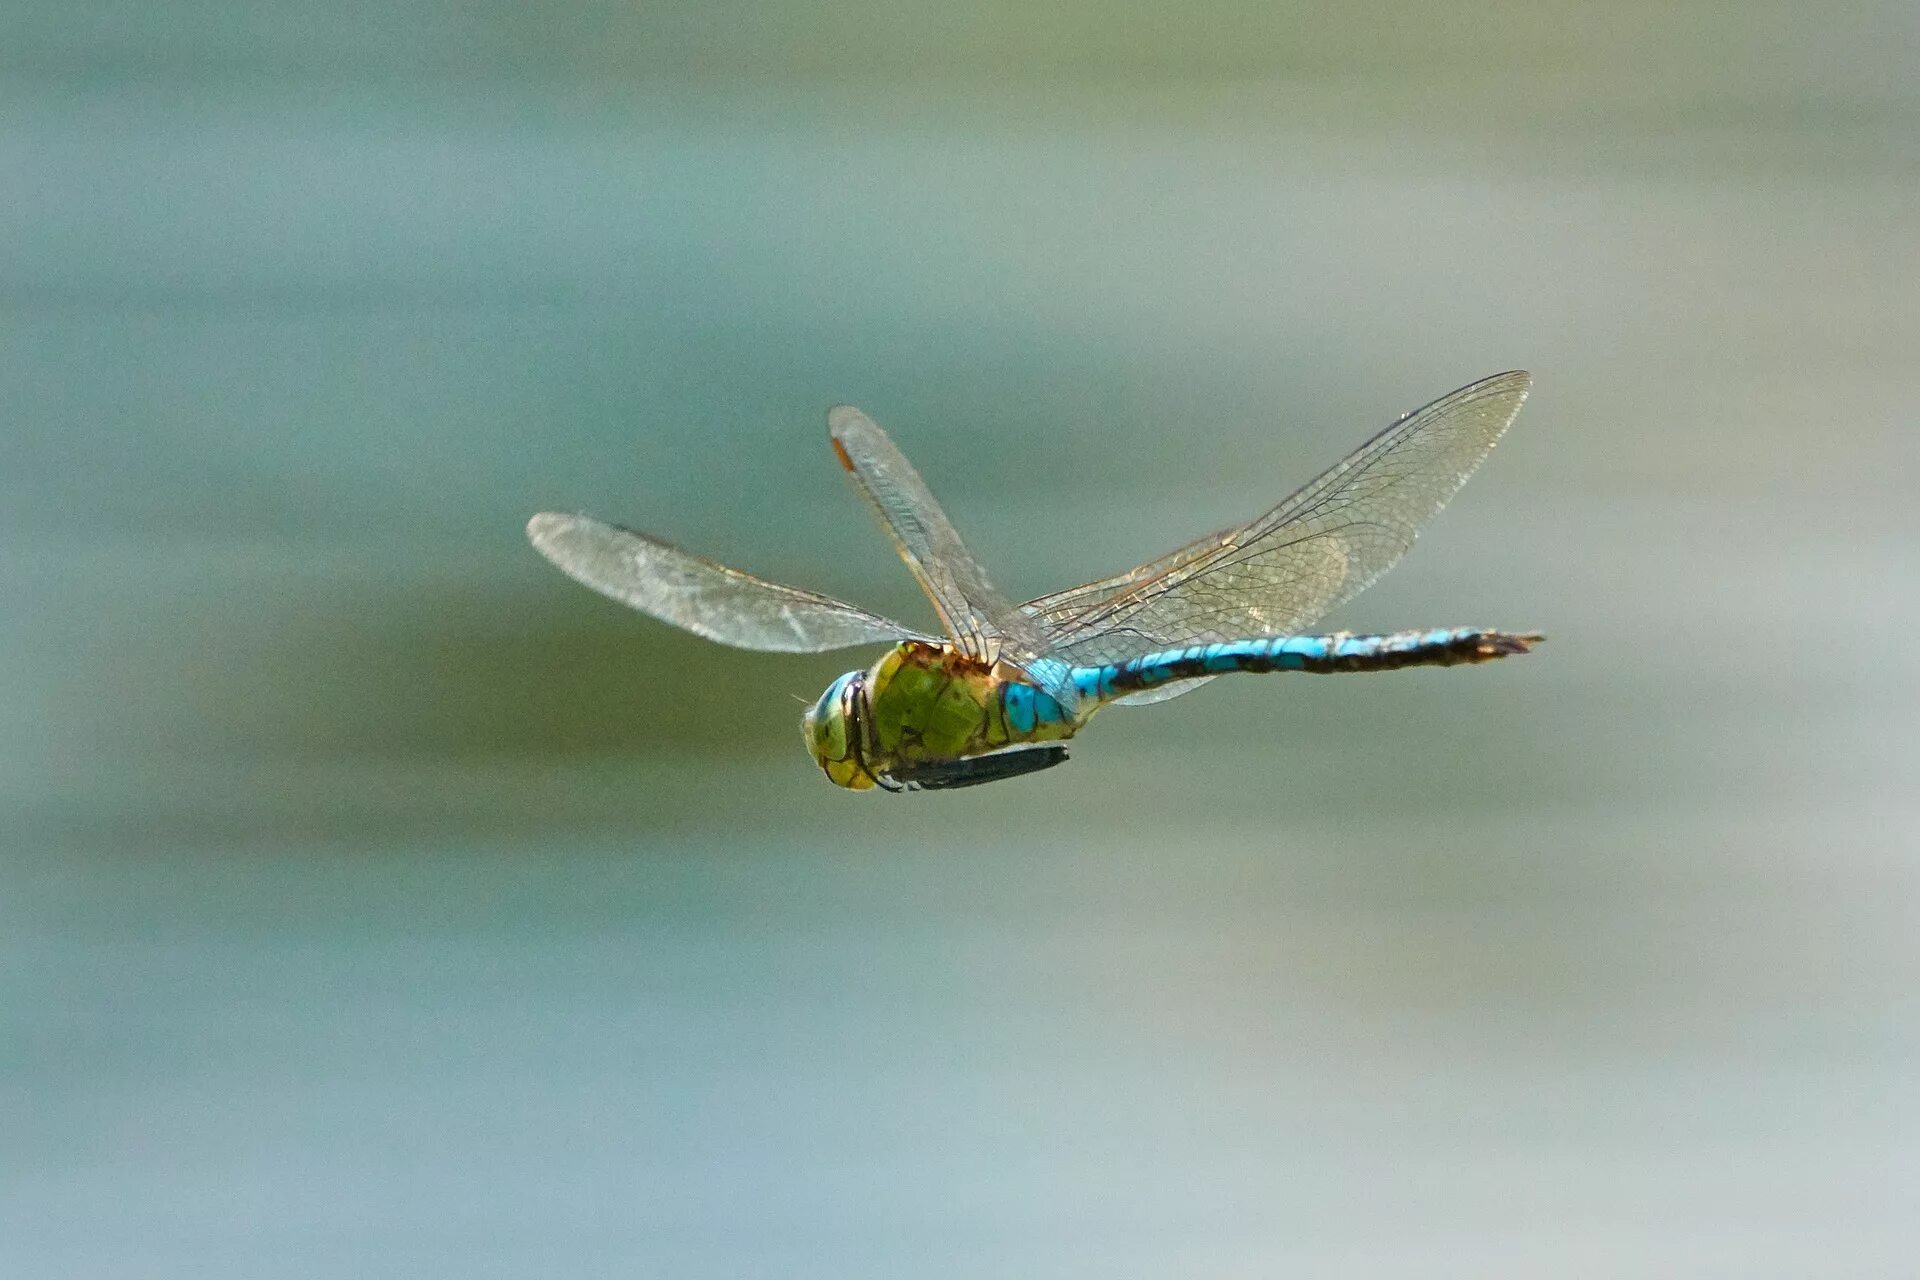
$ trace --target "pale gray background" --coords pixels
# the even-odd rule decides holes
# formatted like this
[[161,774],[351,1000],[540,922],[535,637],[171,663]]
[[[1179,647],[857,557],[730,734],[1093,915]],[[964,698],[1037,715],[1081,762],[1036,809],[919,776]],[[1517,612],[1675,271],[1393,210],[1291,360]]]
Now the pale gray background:
[[[1915,802],[1920,122],[1913,5],[711,4],[12,2],[0,25],[0,1270],[10,1276],[783,1277],[1911,1276],[1920,1261],[1920,805]],[[1496,667],[1342,680],[1230,680],[1172,706],[1105,717],[1061,771],[965,795],[900,799],[836,794],[801,755],[797,703],[863,655],[787,658],[725,652],[617,610],[553,574],[520,538],[532,510],[588,508],[773,575],[926,617],[824,447],[823,409],[853,400],[894,430],[1008,590],[1024,596],[1117,568],[1264,507],[1405,408],[1513,365],[1538,378],[1516,430],[1406,565],[1335,624],[1544,627],[1543,651]]]

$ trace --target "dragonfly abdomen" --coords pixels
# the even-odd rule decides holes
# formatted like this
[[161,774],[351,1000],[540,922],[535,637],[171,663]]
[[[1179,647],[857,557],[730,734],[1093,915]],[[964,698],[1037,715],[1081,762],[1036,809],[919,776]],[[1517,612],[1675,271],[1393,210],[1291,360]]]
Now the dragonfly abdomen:
[[[1013,740],[1063,736],[1076,726],[1076,717],[1047,692],[1023,681],[1006,681],[1001,684],[999,696],[1006,726]],[[1076,677],[1084,668],[1072,672]]]
[[1120,663],[1074,669],[1074,681],[1084,698],[1105,702],[1173,681],[1240,672],[1302,671],[1315,674],[1397,669],[1417,665],[1447,666],[1476,663],[1524,652],[1543,637],[1536,633],[1509,633],[1473,627],[1365,635],[1286,636],[1229,641],[1150,653]]

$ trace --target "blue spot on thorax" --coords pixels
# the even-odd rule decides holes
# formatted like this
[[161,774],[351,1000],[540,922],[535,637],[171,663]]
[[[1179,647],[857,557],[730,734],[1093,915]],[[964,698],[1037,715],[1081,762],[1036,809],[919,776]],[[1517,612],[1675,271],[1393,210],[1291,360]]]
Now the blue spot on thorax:
[[1039,692],[1033,687],[1019,682],[1010,682],[1002,687],[1003,704],[1009,726],[1015,733],[1024,734],[1032,732],[1035,727],[1037,718],[1036,700]]

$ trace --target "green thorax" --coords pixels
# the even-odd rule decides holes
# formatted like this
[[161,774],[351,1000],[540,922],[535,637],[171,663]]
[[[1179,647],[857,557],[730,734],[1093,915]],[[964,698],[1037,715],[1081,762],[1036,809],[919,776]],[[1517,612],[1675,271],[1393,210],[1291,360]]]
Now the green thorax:
[[954,760],[1019,744],[1071,738],[1077,726],[1070,722],[1041,723],[1022,733],[1009,726],[1002,690],[1014,673],[979,662],[951,648],[908,641],[887,652],[869,672],[865,686],[870,709],[869,766],[880,770],[925,762]]

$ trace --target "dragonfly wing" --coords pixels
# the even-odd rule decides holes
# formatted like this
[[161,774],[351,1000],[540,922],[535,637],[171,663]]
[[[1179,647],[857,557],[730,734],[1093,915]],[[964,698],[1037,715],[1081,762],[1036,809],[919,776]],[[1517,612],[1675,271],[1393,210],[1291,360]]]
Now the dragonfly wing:
[[1116,699],[1113,705],[1130,706],[1144,706],[1166,701],[1181,696],[1206,684],[1218,677],[1207,676],[1198,678],[1172,681]]
[[1212,535],[1127,572],[1031,601],[1021,607],[1046,628],[1058,655],[1076,664],[1116,662],[1157,648],[1297,632],[1375,581],[1407,552],[1419,532],[1476,469],[1516,415],[1530,388],[1530,375],[1518,370],[1483,379],[1402,417],[1324,474],[1263,515],[1244,525]]
[[654,538],[582,515],[546,513],[534,516],[526,529],[533,546],[570,577],[610,598],[713,641],[745,649],[786,652],[817,652],[876,642],[929,638],[911,628],[821,594],[774,583],[695,555]]
[[860,410],[842,404],[829,412],[829,433],[837,456],[876,514],[898,552],[933,605],[950,640],[964,652],[981,661],[1003,660],[1019,667],[1065,706],[1072,707],[1076,694],[1062,664],[1042,661],[1052,649],[1043,626],[1015,607],[994,587],[921,477],[883,430]]

